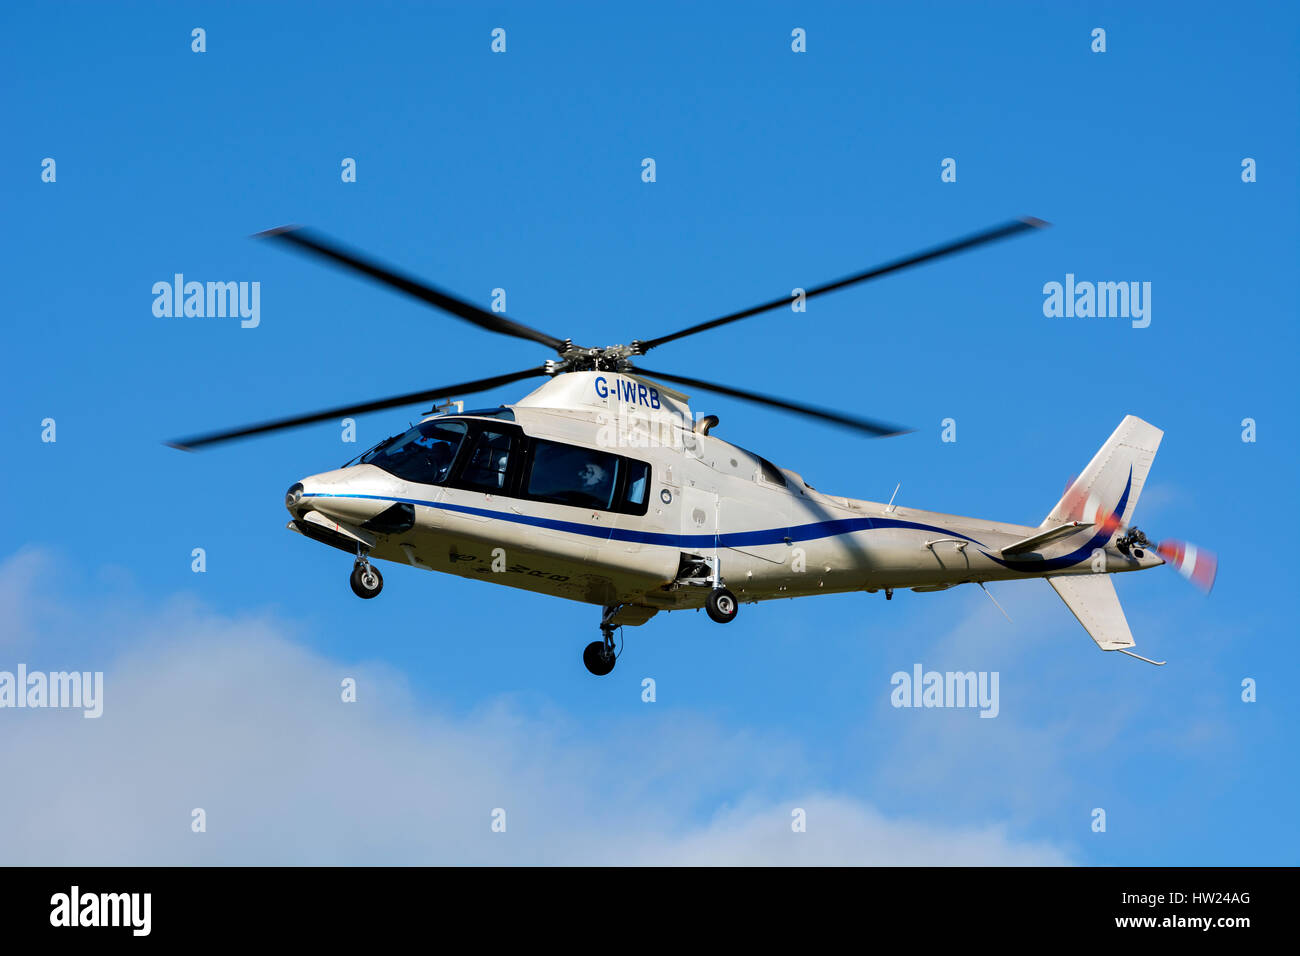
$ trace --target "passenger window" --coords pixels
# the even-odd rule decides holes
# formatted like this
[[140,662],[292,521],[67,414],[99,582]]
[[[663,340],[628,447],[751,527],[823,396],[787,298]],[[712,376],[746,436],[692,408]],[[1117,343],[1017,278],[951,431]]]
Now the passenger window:
[[484,430],[476,438],[460,476],[460,485],[489,493],[499,494],[505,492],[513,437],[510,433]]
[[540,440],[534,443],[532,461],[527,480],[526,493],[531,497],[554,503],[603,510],[613,510],[614,493],[617,486],[620,460],[617,456],[588,449]]
[[649,481],[649,465],[643,462],[632,460],[627,460],[628,476],[627,490],[625,494],[625,503],[644,512]]

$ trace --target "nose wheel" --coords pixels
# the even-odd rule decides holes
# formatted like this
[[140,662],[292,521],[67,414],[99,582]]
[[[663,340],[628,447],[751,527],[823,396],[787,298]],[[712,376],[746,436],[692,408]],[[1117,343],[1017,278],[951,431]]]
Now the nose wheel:
[[358,558],[350,577],[351,590],[359,597],[365,599],[375,598],[381,591],[383,587],[383,579],[380,571],[364,558]]

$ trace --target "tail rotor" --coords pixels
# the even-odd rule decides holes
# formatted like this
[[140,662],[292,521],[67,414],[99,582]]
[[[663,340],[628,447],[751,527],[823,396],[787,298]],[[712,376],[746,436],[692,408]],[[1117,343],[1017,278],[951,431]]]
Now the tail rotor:
[[1153,550],[1182,576],[1205,594],[1211,593],[1217,574],[1218,560],[1214,553],[1191,543],[1177,539],[1167,539],[1154,544],[1135,526],[1125,530],[1123,535],[1115,541],[1116,547],[1123,553],[1141,557],[1143,548]]
[[1157,544],[1154,550],[1181,575],[1205,594],[1210,594],[1217,575],[1218,560],[1216,555],[1191,543],[1175,539],[1167,539]]

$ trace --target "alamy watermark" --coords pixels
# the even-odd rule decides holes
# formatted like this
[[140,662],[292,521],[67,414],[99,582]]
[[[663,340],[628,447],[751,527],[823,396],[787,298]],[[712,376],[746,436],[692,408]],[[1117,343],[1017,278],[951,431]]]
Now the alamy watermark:
[[185,281],[183,274],[176,273],[171,282],[157,281],[152,286],[154,316],[161,318],[181,317],[204,318],[240,317],[241,328],[256,328],[260,323],[260,281],[210,282]]
[[18,663],[16,672],[0,671],[0,708],[38,708],[83,709],[83,716],[88,719],[101,717],[103,709],[103,672],[56,672],[28,671],[26,664]]
[[995,718],[999,712],[999,672],[950,672],[924,671],[922,664],[915,663],[911,672],[896,671],[891,678],[891,705],[896,708],[980,708],[980,718]]
[[148,936],[151,931],[151,910],[152,894],[148,892],[97,893],[83,892],[78,885],[72,885],[69,892],[53,894],[50,899],[51,910],[49,920],[52,927],[114,927],[129,928],[134,936]]
[[1107,282],[1076,281],[1074,273],[1066,273],[1065,282],[1048,281],[1043,287],[1044,300],[1043,313],[1045,317],[1124,318],[1131,319],[1132,328],[1145,328],[1150,325],[1152,285],[1151,281]]

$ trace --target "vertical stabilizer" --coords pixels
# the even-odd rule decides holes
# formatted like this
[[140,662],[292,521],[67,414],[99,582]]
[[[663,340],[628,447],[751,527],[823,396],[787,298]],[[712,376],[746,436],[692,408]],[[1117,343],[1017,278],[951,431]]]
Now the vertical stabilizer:
[[1110,521],[1118,527],[1130,524],[1134,510],[1163,435],[1161,430],[1130,414],[1125,417],[1042,523],[1042,527],[1076,521],[1100,524]]

